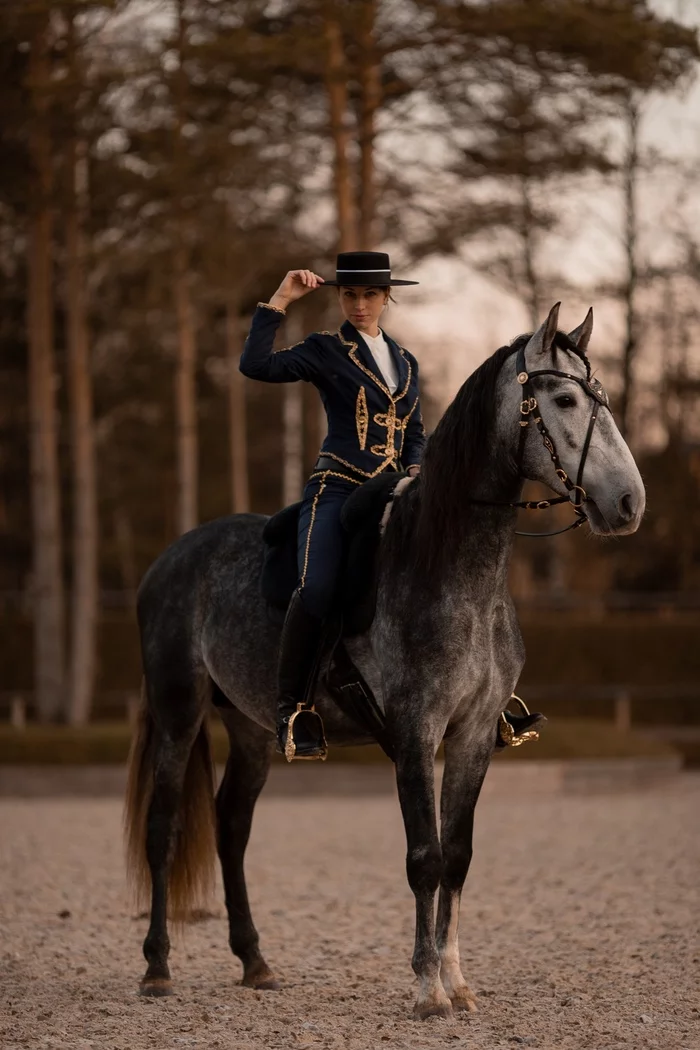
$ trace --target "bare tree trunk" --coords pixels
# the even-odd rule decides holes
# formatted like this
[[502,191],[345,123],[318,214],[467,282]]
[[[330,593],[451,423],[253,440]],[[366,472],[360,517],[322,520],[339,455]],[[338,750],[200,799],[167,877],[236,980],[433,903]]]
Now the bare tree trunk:
[[[303,391],[301,383],[286,383],[284,391],[283,414],[283,507],[301,498],[304,472],[303,411]],[[300,341],[303,336],[298,316],[288,318],[286,325],[286,334],[290,344]]]
[[50,83],[48,17],[37,14],[30,46],[28,86],[32,102],[28,144],[32,168],[32,179],[28,228],[28,310],[30,438],[34,561],[34,652],[36,709],[40,720],[48,721],[62,716],[64,700],[64,654],[65,600],[62,573],[62,547],[60,503],[60,479],[57,442],[58,422],[56,409],[52,281],[52,241],[53,237],[51,147],[48,110]]
[[185,87],[184,56],[186,40],[186,25],[184,15],[184,0],[177,0],[178,30],[178,67],[176,81],[174,148],[175,208],[174,297],[177,328],[177,361],[175,403],[176,412],[178,496],[177,525],[180,533],[187,532],[196,526],[198,519],[198,449],[196,381],[196,339],[187,233],[188,227],[182,212],[181,200],[184,188],[184,175],[182,129],[184,123]]
[[198,453],[196,375],[196,342],[194,316],[191,294],[191,283],[186,249],[181,242],[176,248],[175,255],[174,293],[177,324],[177,361],[175,395],[177,442],[177,467],[178,489],[177,527],[180,533],[187,532],[196,526],[198,518]]
[[374,250],[376,242],[376,176],[374,160],[374,144],[376,132],[376,115],[382,102],[381,66],[374,36],[374,30],[377,13],[377,0],[362,0],[360,19],[359,44],[359,68],[360,100],[359,123],[360,167],[359,244],[362,250]]
[[87,186],[87,165],[83,146],[73,139],[68,149],[71,183],[66,221],[68,354],[73,474],[73,535],[72,550],[73,582],[68,703],[68,719],[71,724],[82,725],[89,720],[95,678],[98,593],[98,523],[93,412],[88,322],[87,317],[84,221]]
[[626,266],[626,272],[623,290],[625,314],[625,339],[622,358],[622,384],[619,415],[619,428],[624,437],[629,438],[633,392],[633,367],[638,341],[638,327],[635,302],[638,283],[637,243],[638,237],[638,224],[636,190],[639,171],[639,107],[633,96],[629,95],[626,100],[625,113],[627,132],[627,151],[623,169],[623,187],[625,206],[624,242]]
[[340,251],[357,250],[357,234],[356,209],[349,157],[350,136],[346,124],[348,109],[347,73],[344,52],[342,26],[330,13],[325,19],[326,57],[326,85],[328,97],[330,130],[334,148],[334,182],[338,227],[338,247]]
[[521,203],[522,207],[520,232],[522,244],[524,273],[526,285],[526,294],[531,324],[534,332],[539,325],[540,301],[540,289],[535,260],[535,223],[531,195],[531,189],[527,175],[521,175],[520,180]]
[[228,398],[232,513],[241,513],[250,511],[250,496],[248,470],[247,439],[247,417],[245,380],[239,369],[241,353],[241,324],[238,301],[232,295],[226,303],[226,347],[228,371]]

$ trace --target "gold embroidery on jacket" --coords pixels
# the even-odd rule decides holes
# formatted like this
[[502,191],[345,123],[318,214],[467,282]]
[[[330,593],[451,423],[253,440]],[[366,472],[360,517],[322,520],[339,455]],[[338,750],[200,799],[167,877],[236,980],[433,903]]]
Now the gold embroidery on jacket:
[[369,422],[369,418],[365,387],[361,386],[358,392],[356,403],[355,415],[359,446],[361,450],[365,450]]
[[357,357],[357,352],[358,346],[356,342],[346,340],[339,329],[336,335],[342,345],[349,348],[348,355],[355,365],[369,377],[382,391],[394,406],[406,394],[410,386],[412,371],[410,362],[406,357],[403,348],[399,346],[399,351],[402,357],[406,362],[408,371],[406,381],[404,387],[401,391],[397,390],[393,395],[388,388],[376,374],[365,366]]
[[351,469],[361,476],[368,479],[375,477],[383,471],[387,466],[391,465],[393,456],[383,461],[374,471],[370,472],[364,470],[334,453],[329,451],[323,451],[322,456],[330,458]]
[[273,349],[272,353],[276,354],[302,347],[305,341],[303,339],[302,341],[294,344],[276,349]]
[[[419,398],[417,395],[408,413],[399,423],[401,431],[401,437],[400,446],[398,452],[399,458],[402,456],[403,449],[406,431],[409,421],[419,402]],[[425,433],[424,428],[422,428],[424,433]]]
[[258,302],[257,307],[261,307],[278,313],[284,315],[285,315],[286,311],[269,303],[262,302]]
[[373,445],[370,450],[375,455],[395,458],[395,432],[402,429],[402,421],[397,419],[395,404],[392,401],[386,413],[378,413],[373,416],[373,421],[382,427],[386,428],[387,432],[385,445]]

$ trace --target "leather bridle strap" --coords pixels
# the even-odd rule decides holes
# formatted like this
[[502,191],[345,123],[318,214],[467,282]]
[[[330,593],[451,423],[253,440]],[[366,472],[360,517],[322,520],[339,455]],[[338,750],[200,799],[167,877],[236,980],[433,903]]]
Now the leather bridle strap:
[[[545,537],[558,535],[581,526],[587,520],[581,508],[588,498],[583,485],[584,469],[600,407],[609,407],[607,395],[601,385],[590,377],[590,364],[585,356],[581,355],[587,371],[586,378],[554,369],[543,369],[528,373],[525,362],[525,348],[521,347],[517,354],[516,362],[517,380],[521,384],[524,397],[521,403],[520,435],[517,454],[517,466],[521,476],[527,428],[534,422],[550,455],[558,478],[567,489],[570,495],[539,501],[493,501],[470,499],[471,503],[493,506],[506,506],[519,509],[542,510],[569,502],[576,512],[576,520],[564,528],[548,532],[527,532],[516,530],[516,535],[528,537]],[[585,437],[575,483],[572,482],[562,465],[554,443],[540,414],[534,415],[538,408],[532,380],[541,376],[553,376],[574,381],[581,387],[585,394],[594,401]]]

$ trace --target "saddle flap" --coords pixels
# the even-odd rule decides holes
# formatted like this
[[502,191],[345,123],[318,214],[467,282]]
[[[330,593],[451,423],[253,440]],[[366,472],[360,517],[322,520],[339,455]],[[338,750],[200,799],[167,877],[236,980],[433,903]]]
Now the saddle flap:
[[273,515],[266,523],[262,532],[263,541],[270,546],[275,546],[287,542],[292,534],[295,544],[299,515],[302,504],[300,500],[284,508]]

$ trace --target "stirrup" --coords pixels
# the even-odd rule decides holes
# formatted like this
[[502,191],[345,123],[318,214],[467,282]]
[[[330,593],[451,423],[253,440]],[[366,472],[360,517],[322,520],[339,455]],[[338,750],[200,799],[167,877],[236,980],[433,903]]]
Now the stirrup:
[[[287,728],[287,735],[284,750],[284,755],[288,763],[294,760],[317,760],[326,761],[328,753],[328,747],[321,717],[315,710],[315,706],[307,707],[302,703],[298,703],[296,710],[288,719]],[[297,744],[294,738],[294,723],[301,714],[307,715],[318,721],[318,752],[313,754],[297,754]]]
[[[504,746],[509,746],[516,747],[521,745],[526,742],[538,740],[540,735],[538,731],[534,729],[528,729],[516,735],[514,727],[507,720],[503,711],[500,714],[498,722],[498,734],[499,742]],[[523,717],[530,717],[530,712],[524,701],[512,692],[510,699],[515,700],[520,707],[521,711]]]

